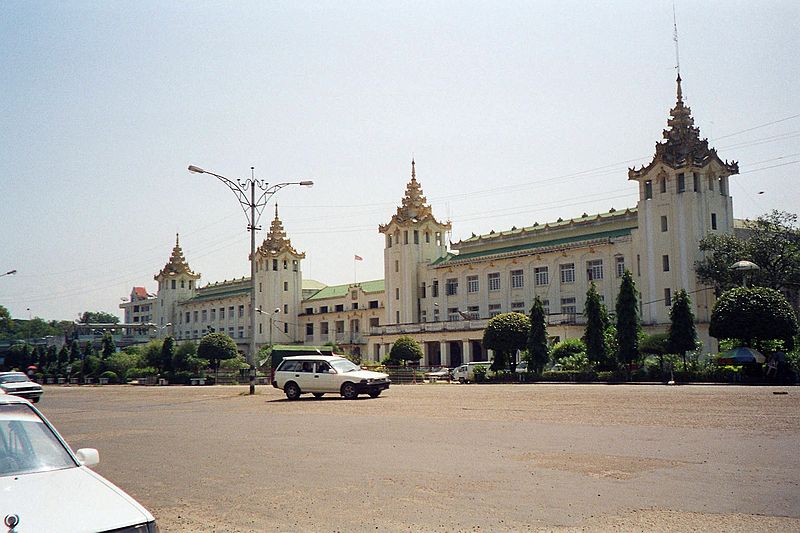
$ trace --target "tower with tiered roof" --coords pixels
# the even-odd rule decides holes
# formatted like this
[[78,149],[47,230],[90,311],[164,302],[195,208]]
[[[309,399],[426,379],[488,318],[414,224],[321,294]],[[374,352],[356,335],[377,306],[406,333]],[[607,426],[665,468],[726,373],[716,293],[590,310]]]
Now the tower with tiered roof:
[[160,337],[173,332],[167,330],[166,325],[172,322],[173,326],[178,318],[177,304],[194,296],[197,289],[197,284],[202,275],[192,271],[184,257],[179,241],[179,235],[176,233],[176,242],[168,262],[154,278],[158,283],[157,301],[155,308],[154,316],[156,325],[160,327]]

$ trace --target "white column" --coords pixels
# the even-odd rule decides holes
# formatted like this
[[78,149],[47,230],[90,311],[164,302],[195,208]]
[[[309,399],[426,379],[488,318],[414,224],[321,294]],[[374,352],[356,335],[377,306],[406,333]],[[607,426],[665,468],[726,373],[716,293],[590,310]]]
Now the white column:
[[472,361],[471,345],[471,341],[467,339],[462,341],[462,364],[464,364]]
[[449,343],[446,341],[440,341],[440,355],[441,353],[440,362],[441,366],[448,367],[450,366],[450,356]]

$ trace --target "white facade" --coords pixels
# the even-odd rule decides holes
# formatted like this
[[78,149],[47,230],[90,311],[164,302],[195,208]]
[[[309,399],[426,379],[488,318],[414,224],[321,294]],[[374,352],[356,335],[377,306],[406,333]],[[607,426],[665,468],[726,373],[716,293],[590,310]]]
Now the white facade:
[[[608,309],[613,310],[623,270],[630,270],[640,292],[642,322],[650,331],[666,330],[672,297],[682,288],[691,295],[702,341],[711,349],[707,331],[714,293],[697,282],[693,267],[702,257],[698,242],[709,233],[731,233],[735,227],[727,177],[738,172],[738,165],[722,161],[694,127],[690,111],[683,103],[679,77],[676,103],[651,163],[640,169],[630,169],[628,179],[638,183],[639,199],[637,207],[472,237],[448,246],[449,223],[436,220],[416,178],[415,162],[400,206],[388,222],[377,229],[384,235],[384,279],[331,287],[302,277],[301,263],[306,254],[294,250],[276,213],[266,238],[256,253],[257,326],[256,345],[299,343],[318,345],[331,342],[374,361],[385,357],[395,339],[402,334],[413,334],[425,346],[424,364],[453,366],[462,362],[488,359],[480,340],[489,317],[508,311],[528,312],[536,296],[543,300],[549,321],[548,334],[562,339],[582,336],[585,294],[593,281]],[[169,262],[155,278],[160,286],[153,306],[156,325],[180,340],[195,339],[212,330],[230,334],[245,352],[249,342],[249,277],[198,287],[200,276],[189,269],[177,241]]]

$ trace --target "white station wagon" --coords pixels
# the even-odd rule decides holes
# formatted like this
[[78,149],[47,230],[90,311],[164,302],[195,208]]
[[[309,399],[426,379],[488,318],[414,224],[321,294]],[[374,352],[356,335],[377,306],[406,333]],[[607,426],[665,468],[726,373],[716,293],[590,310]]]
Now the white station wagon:
[[378,397],[382,391],[389,388],[390,380],[387,374],[364,370],[347,359],[339,356],[308,355],[286,357],[276,369],[272,386],[284,391],[288,399],[295,400],[305,393],[310,393],[319,399],[326,393],[339,394],[347,399],[355,399],[360,394],[367,394],[373,398]]

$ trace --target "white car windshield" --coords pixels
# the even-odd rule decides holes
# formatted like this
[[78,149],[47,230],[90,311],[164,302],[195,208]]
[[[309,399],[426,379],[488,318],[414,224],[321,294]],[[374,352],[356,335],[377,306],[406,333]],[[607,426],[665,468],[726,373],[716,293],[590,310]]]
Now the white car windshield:
[[22,404],[0,404],[0,476],[7,476],[62,469],[78,466],[61,442],[44,422],[29,406]]
[[334,360],[330,362],[334,369],[339,373],[343,373],[360,370],[359,366],[346,359],[342,359],[340,360]]
[[0,383],[26,382],[30,380],[23,374],[12,374],[8,375],[0,376]]

